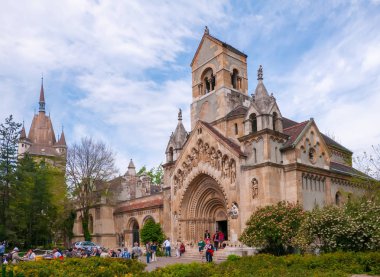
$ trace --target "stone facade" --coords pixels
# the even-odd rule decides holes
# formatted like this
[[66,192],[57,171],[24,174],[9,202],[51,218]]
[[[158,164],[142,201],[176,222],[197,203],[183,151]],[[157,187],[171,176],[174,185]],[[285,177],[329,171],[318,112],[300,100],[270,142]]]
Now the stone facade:
[[39,113],[34,115],[28,136],[27,137],[25,127],[23,126],[21,131],[18,146],[18,154],[20,157],[26,153],[32,156],[36,161],[43,160],[56,167],[61,168],[64,172],[66,164],[67,148],[65,137],[63,130],[57,141],[54,131],[53,125],[50,116],[46,115],[45,108],[45,96],[43,84],[41,82],[41,86],[39,102]]
[[[92,210],[94,221],[94,236],[99,238],[98,242],[106,246],[129,245],[138,240],[138,230],[149,216],[162,224],[165,232],[173,241],[179,239],[188,243],[195,243],[203,234],[206,229],[213,233],[218,229],[224,232],[229,245],[239,245],[238,239],[253,211],[259,207],[283,201],[298,202],[307,210],[317,206],[342,203],[348,193],[361,194],[365,188],[355,186],[352,177],[363,175],[351,167],[352,152],[320,132],[315,121],[311,119],[299,123],[283,117],[274,95],[268,93],[263,80],[263,67],[259,67],[256,87],[252,95],[248,95],[247,62],[247,55],[210,35],[207,27],[191,64],[192,77],[191,131],[187,132],[182,123],[182,111],[178,115],[178,124],[170,138],[165,152],[164,177],[162,189],[154,191],[141,184],[139,188],[146,192],[137,194],[138,181],[141,176],[136,176],[134,169],[123,177],[119,185],[119,199],[113,204],[102,202]],[[78,220],[75,231],[79,238]],[[96,208],[100,211],[97,217]]]

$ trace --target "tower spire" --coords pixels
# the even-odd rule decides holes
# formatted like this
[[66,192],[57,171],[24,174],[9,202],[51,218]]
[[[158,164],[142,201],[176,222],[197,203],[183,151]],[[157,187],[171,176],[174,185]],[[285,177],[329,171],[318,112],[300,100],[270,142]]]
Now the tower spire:
[[179,109],[178,116],[178,121],[182,121],[182,111],[183,110]]
[[43,75],[41,78],[41,88],[40,92],[39,105],[39,112],[41,112],[45,113],[45,99],[44,95],[43,80]]
[[260,65],[258,71],[257,76],[257,80],[263,80],[263,69],[262,65]]

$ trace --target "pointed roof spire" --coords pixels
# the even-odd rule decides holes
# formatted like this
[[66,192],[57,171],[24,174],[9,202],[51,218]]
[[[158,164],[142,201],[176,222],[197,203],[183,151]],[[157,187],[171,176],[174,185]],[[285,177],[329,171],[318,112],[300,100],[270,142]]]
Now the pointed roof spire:
[[135,176],[136,174],[135,166],[132,159],[130,159],[130,164],[129,162],[127,173],[126,171],[125,175]]
[[182,111],[183,110],[179,109],[178,116],[178,121],[182,121]]
[[20,134],[20,139],[26,139],[27,137],[26,138],[26,133],[24,125],[24,121],[23,120],[23,124]]
[[65,146],[67,145],[65,139],[64,131],[63,129],[63,125],[62,127],[62,131],[59,139],[57,145],[61,146]]
[[258,75],[257,80],[263,80],[263,69],[262,65],[260,65],[258,70],[257,75],[257,77]]
[[39,105],[39,112],[45,112],[45,99],[44,94],[43,81],[43,77],[42,75],[41,82],[41,88],[40,92]]

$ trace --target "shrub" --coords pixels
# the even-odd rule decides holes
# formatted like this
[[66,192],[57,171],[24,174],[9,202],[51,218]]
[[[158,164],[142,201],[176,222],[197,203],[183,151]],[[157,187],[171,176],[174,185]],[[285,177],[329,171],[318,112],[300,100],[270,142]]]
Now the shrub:
[[319,247],[323,252],[346,251],[357,251],[380,250],[380,206],[374,202],[367,200],[352,202],[347,203],[341,207],[334,206],[330,206],[319,209],[317,208],[307,215],[305,220],[302,225],[297,236],[293,240],[293,245],[299,247],[304,251],[313,250]]
[[136,276],[142,274],[145,267],[145,264],[132,260],[112,258],[94,258],[82,259],[72,258],[63,260],[44,260],[33,262],[22,262],[16,265],[7,265],[6,269],[7,273],[13,272],[14,276],[38,276],[42,277],[47,276],[56,276],[60,277],[79,276],[123,276],[127,274],[135,274]]
[[240,259],[241,257],[237,255],[233,254],[229,255],[228,254],[227,261],[236,261]]
[[263,252],[279,255],[291,252],[291,244],[292,240],[296,235],[303,219],[305,218],[305,213],[299,205],[286,202],[280,202],[276,205],[263,207],[254,212],[248,221],[247,226],[239,239],[248,246],[261,247]]

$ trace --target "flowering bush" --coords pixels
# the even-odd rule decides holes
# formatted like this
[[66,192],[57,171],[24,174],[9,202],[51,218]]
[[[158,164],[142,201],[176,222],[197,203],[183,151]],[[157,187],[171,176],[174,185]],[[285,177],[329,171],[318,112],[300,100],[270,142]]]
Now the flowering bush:
[[316,208],[312,212],[308,213],[305,220],[302,225],[298,234],[293,240],[293,245],[299,247],[304,251],[313,250],[318,248],[325,252],[331,252],[340,250],[345,251],[357,251],[380,250],[380,204],[369,200],[362,200],[360,201],[355,201],[344,204],[342,207],[332,206],[325,207],[321,209]]
[[293,237],[295,237],[302,222],[305,216],[305,213],[300,205],[286,202],[280,202],[276,205],[263,207],[254,212],[248,221],[245,229],[240,238],[241,241],[248,246],[253,246],[262,248],[262,252],[272,253],[276,255],[284,254],[291,251],[291,245]]

